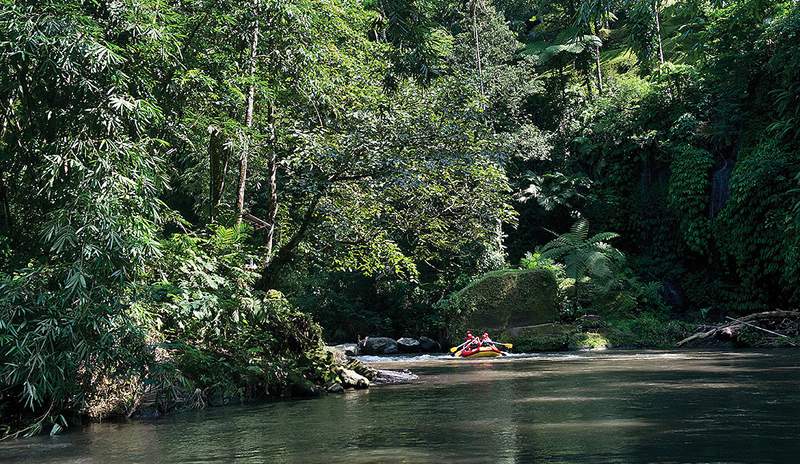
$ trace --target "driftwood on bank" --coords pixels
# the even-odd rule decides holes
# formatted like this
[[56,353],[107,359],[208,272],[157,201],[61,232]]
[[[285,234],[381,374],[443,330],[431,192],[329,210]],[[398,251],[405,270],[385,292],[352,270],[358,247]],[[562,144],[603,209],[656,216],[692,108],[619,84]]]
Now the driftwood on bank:
[[[677,343],[679,347],[694,343],[715,339],[728,340],[736,339],[740,331],[745,327],[752,327],[765,332],[787,338],[789,338],[786,334],[771,330],[764,329],[761,325],[768,325],[772,327],[786,325],[787,321],[791,321],[796,328],[800,323],[800,311],[773,310],[753,314],[736,319],[732,318],[727,322],[720,324],[709,329],[706,327],[702,330],[684,339]],[[792,341],[786,342],[791,345],[796,346]]]

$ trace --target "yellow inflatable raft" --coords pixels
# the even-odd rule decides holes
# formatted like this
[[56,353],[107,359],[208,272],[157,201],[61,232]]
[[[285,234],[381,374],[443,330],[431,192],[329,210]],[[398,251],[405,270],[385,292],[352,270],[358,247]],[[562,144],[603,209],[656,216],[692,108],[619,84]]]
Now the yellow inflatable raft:
[[504,353],[494,346],[492,345],[490,346],[482,346],[476,349],[467,347],[462,349],[455,352],[453,356],[459,358],[474,358],[497,357],[504,356]]

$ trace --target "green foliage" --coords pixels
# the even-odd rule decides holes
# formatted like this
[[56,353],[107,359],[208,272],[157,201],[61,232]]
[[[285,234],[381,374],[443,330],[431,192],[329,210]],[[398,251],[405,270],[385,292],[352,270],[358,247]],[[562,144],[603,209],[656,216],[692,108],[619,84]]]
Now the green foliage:
[[711,155],[705,150],[687,145],[682,145],[674,148],[669,185],[669,203],[679,220],[683,239],[689,249],[699,254],[708,254],[708,243],[711,236],[711,227],[708,210],[709,206],[711,185],[710,176],[714,161]]
[[602,334],[595,332],[583,332],[579,333],[576,333],[569,337],[569,348],[575,350],[602,350],[610,347],[610,342]]
[[37,263],[9,275],[3,275],[0,284],[0,341],[5,359],[0,368],[2,391],[0,398],[0,408],[3,412],[2,433],[31,435],[38,433],[44,425],[57,421],[63,428],[68,424],[58,417],[66,410],[78,410],[83,406],[86,394],[92,390],[92,378],[108,372],[119,378],[143,374],[144,365],[151,359],[146,343],[146,331],[128,317],[125,295],[111,296],[112,289],[90,294],[91,301],[75,305],[69,295],[69,290],[56,291],[62,282],[58,270]]
[[618,282],[618,274],[624,261],[624,255],[607,242],[619,236],[614,233],[604,232],[589,236],[589,225],[587,220],[580,220],[573,225],[569,231],[546,244],[540,249],[541,257],[545,259],[560,260],[563,264],[564,273],[566,278],[560,286],[572,287],[565,291],[574,305],[581,306],[581,298],[586,298],[592,295],[609,292]]
[[[796,2],[777,0],[663,3],[655,0],[525,2],[518,0],[356,0],[233,2],[137,0],[124,2],[0,1],[0,205],[0,414],[4,433],[64,430],[73,413],[99,418],[127,411],[141,387],[214,403],[281,392],[289,385],[331,380],[330,358],[321,351],[322,330],[308,314],[323,322],[328,338],[349,342],[357,335],[459,335],[464,328],[505,327],[593,311],[612,321],[611,327],[574,327],[549,333],[520,335],[521,348],[596,345],[603,336],[616,346],[665,346],[688,329],[679,319],[709,307],[709,314],[796,305],[800,299],[800,134],[800,11]],[[571,225],[573,229],[529,255],[523,253]],[[589,235],[588,224],[619,232]],[[519,259],[521,269],[503,269]]]
[[563,278],[563,267],[555,263],[555,261],[551,259],[542,257],[542,254],[538,252],[528,252],[520,261],[520,268],[531,270],[539,269],[543,269],[551,272],[558,277]]
[[717,226],[717,234],[722,250],[735,262],[736,270],[751,300],[763,303],[773,302],[778,298],[796,298],[797,276],[791,261],[797,254],[798,241],[796,236],[788,232],[791,205],[796,201],[797,192],[793,190],[793,174],[800,168],[797,157],[784,149],[774,141],[765,141],[752,150],[741,155],[731,178],[731,199],[721,214]]
[[164,244],[165,260],[157,273],[158,281],[148,288],[149,298],[139,301],[139,309],[164,338],[162,342],[175,358],[175,366],[194,387],[203,389],[206,395],[212,395],[216,389],[225,392],[237,391],[239,399],[258,394],[243,389],[261,388],[263,393],[288,384],[295,373],[316,381],[328,380],[331,365],[325,363],[322,348],[321,328],[308,316],[296,310],[280,292],[274,290],[264,293],[251,290],[257,275],[250,264],[256,258],[246,243],[250,233],[240,227],[232,229],[217,227],[209,237],[176,234]]
[[646,313],[634,318],[629,318],[609,321],[608,340],[614,347],[641,348],[656,348],[667,349],[674,348],[676,343],[694,333],[696,325],[678,320],[669,320],[653,314]]

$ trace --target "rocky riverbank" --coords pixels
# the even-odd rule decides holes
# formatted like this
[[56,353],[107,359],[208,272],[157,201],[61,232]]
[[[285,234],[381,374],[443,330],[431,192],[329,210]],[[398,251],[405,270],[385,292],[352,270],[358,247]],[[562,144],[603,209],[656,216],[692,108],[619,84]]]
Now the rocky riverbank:
[[[334,370],[338,377],[325,385],[325,391],[329,393],[341,393],[348,389],[365,389],[373,385],[379,385],[405,383],[415,381],[418,377],[408,370],[398,371],[375,369],[353,357],[360,353],[359,345],[355,344],[344,344],[346,345],[328,346],[325,350],[332,354],[336,366]],[[393,339],[387,339],[381,342],[385,345],[388,341]]]

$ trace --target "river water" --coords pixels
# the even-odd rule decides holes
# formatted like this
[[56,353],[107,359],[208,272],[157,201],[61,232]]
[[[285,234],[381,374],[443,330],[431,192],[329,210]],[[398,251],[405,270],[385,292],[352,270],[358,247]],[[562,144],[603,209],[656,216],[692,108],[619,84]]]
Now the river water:
[[383,368],[410,368],[421,377],[414,384],[386,386],[316,399],[252,404],[180,413],[150,422],[96,424],[56,437],[41,437],[0,444],[0,462],[5,463],[374,463],[630,463],[637,462],[660,463],[707,462],[721,463],[800,462],[800,351],[739,351],[609,352],[524,356],[468,361],[434,357],[378,359]]

